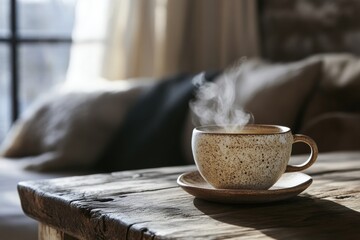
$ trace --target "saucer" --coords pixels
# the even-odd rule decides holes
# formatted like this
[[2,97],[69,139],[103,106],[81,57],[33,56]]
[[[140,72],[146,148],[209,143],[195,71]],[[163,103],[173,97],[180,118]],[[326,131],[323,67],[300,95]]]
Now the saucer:
[[295,197],[310,186],[313,180],[309,175],[299,172],[284,173],[281,177],[270,189],[266,190],[224,189],[216,189],[205,181],[198,171],[194,171],[192,172],[184,173],[178,177],[177,184],[190,194],[198,198],[210,201],[224,203],[263,203],[283,200]]

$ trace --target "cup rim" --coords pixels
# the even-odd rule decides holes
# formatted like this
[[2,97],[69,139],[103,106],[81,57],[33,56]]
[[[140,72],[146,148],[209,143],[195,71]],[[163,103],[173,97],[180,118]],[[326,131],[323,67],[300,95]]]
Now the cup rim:
[[[235,127],[235,129],[240,128],[235,125],[205,125],[199,126],[194,128],[194,132],[198,132],[204,134],[227,135],[270,135],[285,134],[292,131],[289,127],[277,125],[265,124],[248,124],[241,128],[241,131],[233,132]],[[263,131],[256,131],[251,129],[260,129]],[[225,129],[230,129],[228,130]],[[266,131],[263,130],[268,130]]]

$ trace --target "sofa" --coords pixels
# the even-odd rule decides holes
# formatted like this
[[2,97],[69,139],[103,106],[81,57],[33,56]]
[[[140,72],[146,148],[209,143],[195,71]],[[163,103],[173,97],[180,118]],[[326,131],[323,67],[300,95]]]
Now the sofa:
[[[356,151],[360,150],[360,101],[360,58],[349,54],[323,54],[312,56],[297,62],[285,63],[273,63],[260,59],[249,59],[223,70],[196,74],[181,74],[165,78],[161,81],[153,79],[142,79],[111,82],[103,80],[95,81],[82,86],[74,86],[68,83],[43,96],[27,110],[13,126],[0,148],[0,195],[0,235],[6,239],[37,239],[37,226],[35,221],[25,216],[22,212],[16,189],[17,181],[50,178],[99,172],[119,171],[130,169],[193,164],[190,143],[192,130],[196,125],[217,124],[217,117],[214,112],[207,111],[210,106],[217,106],[216,112],[224,110],[224,106],[215,101],[220,97],[229,95],[230,88],[232,99],[224,101],[232,106],[227,110],[239,110],[247,120],[257,123],[282,125],[290,127],[294,133],[302,133],[310,136],[317,142],[320,153],[340,151]],[[306,147],[295,144],[293,154],[302,154],[309,151]],[[211,93],[207,89],[215,89],[220,91]],[[205,107],[205,112],[199,110],[199,106]],[[226,118],[225,123],[234,123]]]

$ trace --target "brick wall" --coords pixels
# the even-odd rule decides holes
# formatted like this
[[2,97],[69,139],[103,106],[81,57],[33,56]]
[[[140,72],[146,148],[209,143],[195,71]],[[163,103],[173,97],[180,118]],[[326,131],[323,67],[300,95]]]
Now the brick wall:
[[289,61],[301,59],[314,53],[333,52],[351,52],[360,55],[360,0],[260,0],[260,24],[262,40],[262,53],[265,58],[275,61]]

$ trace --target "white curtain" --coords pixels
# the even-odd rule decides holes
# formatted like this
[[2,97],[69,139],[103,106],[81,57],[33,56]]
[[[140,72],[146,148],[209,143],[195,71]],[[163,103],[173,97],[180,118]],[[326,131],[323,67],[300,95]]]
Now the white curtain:
[[254,57],[259,55],[257,12],[256,0],[228,0],[224,1],[214,0],[86,0],[80,0],[77,7],[77,18],[73,36],[75,43],[73,44],[68,74],[68,80],[82,82],[97,78],[104,78],[113,80],[140,77],[160,77],[181,72],[195,72],[212,69],[221,69],[228,66],[241,57]]

